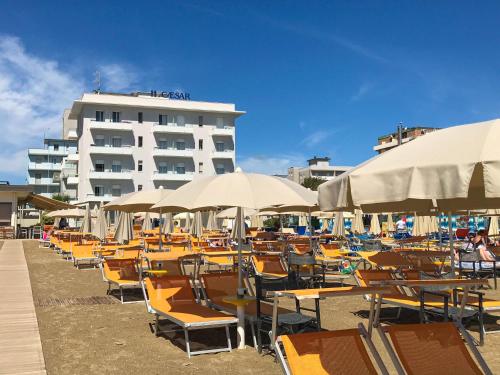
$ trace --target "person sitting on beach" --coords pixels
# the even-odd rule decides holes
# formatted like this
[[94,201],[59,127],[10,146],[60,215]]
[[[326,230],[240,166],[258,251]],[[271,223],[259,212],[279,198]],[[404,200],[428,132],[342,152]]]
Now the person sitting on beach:
[[406,231],[406,223],[405,218],[403,215],[396,223],[396,228],[398,232],[402,232]]

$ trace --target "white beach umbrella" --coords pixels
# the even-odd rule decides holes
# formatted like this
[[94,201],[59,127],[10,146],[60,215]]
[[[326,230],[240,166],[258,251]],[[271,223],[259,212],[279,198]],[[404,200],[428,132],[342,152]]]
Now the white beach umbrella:
[[107,229],[105,213],[102,207],[98,209],[95,224],[92,228],[92,233],[95,237],[100,239],[101,240],[105,240],[107,231]]
[[498,216],[490,216],[489,218],[489,222],[488,235],[491,236],[498,236],[499,233]]
[[85,210],[78,208],[74,208],[70,209],[67,209],[57,210],[50,212],[46,215],[47,217],[56,218],[56,217],[60,218],[64,217],[65,218],[76,218],[83,217],[85,214]]
[[434,233],[439,232],[439,227],[437,217],[434,215],[433,214],[430,218],[430,229],[431,233]]
[[60,224],[61,217],[55,217],[53,226],[55,227],[53,228],[59,228],[59,224]]
[[363,222],[362,211],[358,209],[355,209],[354,217],[353,222],[351,227],[351,231],[354,233],[360,234],[365,232],[365,228]]
[[[236,217],[237,211],[237,207],[232,207],[223,210],[218,213],[217,213],[216,217],[222,219],[233,219]],[[248,217],[255,215],[259,212],[258,210],[249,208],[244,208],[244,214]]]
[[83,220],[80,228],[80,232],[85,233],[90,233],[92,229],[91,211],[89,205],[87,205],[85,211],[83,218]]
[[[172,190],[160,188],[159,189],[147,190],[143,190],[129,194],[126,198],[114,204],[114,209],[117,210],[127,212],[142,212],[151,211],[151,206],[157,203],[169,195],[169,194],[175,190]],[[159,209],[154,211],[159,212]]]
[[378,215],[379,214],[373,214],[371,218],[370,227],[370,233],[377,235],[381,233],[381,229],[379,220]]
[[328,231],[329,224],[328,219],[324,218],[326,219],[321,219],[321,232],[325,232]]
[[122,203],[132,195],[136,193],[135,192],[131,192],[131,193],[124,194],[119,197],[116,198],[104,205],[103,207],[105,211],[116,211],[120,210],[120,207]]
[[208,214],[207,224],[206,229],[210,231],[218,229],[217,224],[216,218],[214,210],[210,210]]
[[343,212],[336,212],[335,215],[334,221],[334,225],[332,230],[332,234],[336,236],[345,236],[345,227],[343,215]]
[[197,211],[196,213],[195,211],[193,222],[192,220],[191,226],[189,232],[191,235],[197,238],[201,238],[203,234],[202,219],[201,211]]
[[133,226],[132,213],[122,212],[119,217],[117,227],[115,232],[114,239],[118,242],[122,244],[127,242],[133,239]]
[[169,233],[173,233],[174,229],[174,223],[173,219],[172,214],[173,213],[169,212],[164,215],[164,217],[163,232],[167,234]]
[[387,218],[387,231],[389,232],[393,232],[395,231],[395,227],[392,215],[392,213],[388,213]]
[[143,231],[147,231],[152,230],[152,223],[151,219],[150,214],[149,212],[146,212],[144,216],[142,228]]

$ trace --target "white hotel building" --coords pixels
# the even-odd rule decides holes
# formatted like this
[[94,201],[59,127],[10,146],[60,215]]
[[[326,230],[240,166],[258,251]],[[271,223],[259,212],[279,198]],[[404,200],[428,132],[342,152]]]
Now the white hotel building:
[[245,112],[237,111],[234,104],[178,100],[150,93],[117,94],[101,93],[84,93],[81,99],[74,101],[68,115],[69,121],[75,121],[78,141],[78,182],[77,201],[82,202],[107,202],[123,194],[144,189],[152,189],[162,186],[167,189],[174,189],[201,175],[212,175],[233,172],[235,167],[235,120]]

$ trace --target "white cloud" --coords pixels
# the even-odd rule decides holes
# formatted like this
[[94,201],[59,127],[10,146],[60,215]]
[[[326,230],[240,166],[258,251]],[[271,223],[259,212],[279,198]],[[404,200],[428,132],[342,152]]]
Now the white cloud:
[[122,92],[127,90],[131,90],[137,82],[138,78],[137,72],[133,68],[114,63],[110,64],[100,65],[98,68],[101,78],[101,88],[106,91],[118,92]]
[[24,177],[26,173],[26,162],[27,148],[31,146],[41,146],[44,134],[50,137],[60,137],[62,112],[83,90],[83,83],[62,70],[55,61],[42,59],[32,55],[27,52],[19,39],[11,36],[0,36],[0,129],[2,133],[0,140],[0,173],[14,176],[18,178]]
[[360,86],[355,94],[351,96],[351,101],[357,101],[361,99],[368,94],[372,90],[374,86],[373,83],[369,82],[365,82]]
[[278,154],[276,155],[255,155],[239,158],[236,165],[241,168],[245,172],[261,173],[270,175],[275,174],[287,174],[289,166],[302,166],[306,158],[304,155],[296,154]]
[[318,145],[326,140],[332,135],[331,131],[322,130],[318,130],[308,135],[308,136],[302,139],[301,144],[305,145],[307,147],[313,147]]

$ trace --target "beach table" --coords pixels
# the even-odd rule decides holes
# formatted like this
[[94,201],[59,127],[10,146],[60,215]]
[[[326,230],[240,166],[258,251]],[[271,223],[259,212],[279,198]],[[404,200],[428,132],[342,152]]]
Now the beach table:
[[236,306],[238,323],[237,324],[237,345],[238,349],[245,349],[245,306],[255,300],[255,297],[246,295],[244,296],[228,296],[223,298],[223,302]]
[[271,348],[274,348],[277,336],[278,311],[279,299],[283,297],[291,298],[295,299],[297,305],[304,300],[314,300],[315,304],[315,310],[318,329],[321,327],[321,321],[319,305],[320,299],[339,297],[362,295],[370,294],[372,297],[370,305],[368,332],[371,337],[372,328],[378,324],[380,313],[381,304],[375,304],[376,296],[382,294],[391,294],[391,289],[381,286],[360,287],[356,286],[350,286],[348,287],[320,288],[314,289],[289,290],[269,292],[269,295],[273,297],[273,310],[272,323]]

